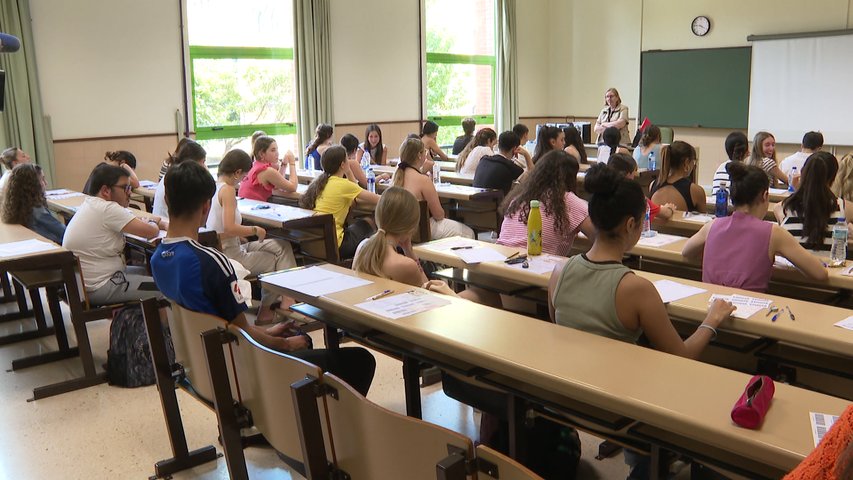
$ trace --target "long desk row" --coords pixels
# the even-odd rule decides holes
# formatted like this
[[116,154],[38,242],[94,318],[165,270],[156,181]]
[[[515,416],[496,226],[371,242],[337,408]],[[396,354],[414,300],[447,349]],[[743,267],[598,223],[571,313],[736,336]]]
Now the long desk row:
[[385,279],[359,274],[336,266],[324,266],[341,274],[357,276],[370,280],[371,284],[323,296],[315,297],[269,283],[264,286],[314,306],[327,313],[345,318],[365,330],[410,343],[423,351],[440,352],[441,358],[475,366],[472,375],[518,397],[554,408],[577,412],[578,404],[593,406],[592,410],[622,417],[617,429],[626,437],[690,450],[713,464],[729,466],[754,476],[773,477],[791,469],[813,449],[809,417],[810,411],[840,414],[847,405],[846,401],[782,384],[778,384],[773,404],[760,430],[746,430],[733,426],[728,413],[749,379],[748,375],[597,336],[469,302],[459,298],[447,297],[449,305],[394,320],[358,307],[366,298],[386,290],[401,292],[421,290]]

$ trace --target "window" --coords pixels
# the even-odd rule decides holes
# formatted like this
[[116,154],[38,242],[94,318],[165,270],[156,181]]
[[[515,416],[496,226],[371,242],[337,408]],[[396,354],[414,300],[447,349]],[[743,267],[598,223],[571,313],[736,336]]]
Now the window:
[[451,145],[456,136],[462,135],[461,120],[466,117],[473,117],[477,123],[476,129],[487,127],[494,128],[495,82],[495,0],[425,0],[426,64],[426,98],[427,118],[440,125],[438,140],[439,145]]
[[293,21],[292,0],[245,0],[238,2],[227,0],[187,0],[187,16],[193,119],[196,139],[208,150],[208,163],[217,163],[223,154],[235,146],[251,153],[250,137],[257,129],[277,138],[280,150],[296,150],[296,104],[295,71],[293,57]]

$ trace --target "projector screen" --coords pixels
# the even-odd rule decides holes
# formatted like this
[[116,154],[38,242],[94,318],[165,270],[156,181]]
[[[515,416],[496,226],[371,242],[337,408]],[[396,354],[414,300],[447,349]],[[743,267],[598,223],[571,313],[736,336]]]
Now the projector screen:
[[753,43],[752,56],[748,130],[751,139],[758,131],[768,131],[774,134],[777,142],[799,144],[805,132],[814,130],[822,132],[827,145],[853,145],[853,129],[850,122],[850,116],[853,111],[853,64],[850,60],[853,49],[853,34],[844,35],[770,40],[757,40]]

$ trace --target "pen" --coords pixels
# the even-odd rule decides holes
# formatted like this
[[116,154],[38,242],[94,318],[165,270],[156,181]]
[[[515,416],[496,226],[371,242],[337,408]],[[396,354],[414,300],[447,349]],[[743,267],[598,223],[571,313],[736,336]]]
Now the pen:
[[787,310],[791,320],[794,321],[795,321],[795,317],[791,310],[789,306],[785,305],[787,306],[785,307]]
[[471,246],[459,246],[455,247],[451,247],[451,250],[471,249],[474,248]]
[[388,289],[389,290],[385,290],[382,292],[377,294],[366,298],[366,301],[373,301],[384,297],[392,293],[394,293],[394,290]]
[[506,258],[505,260],[510,260],[519,255],[519,251],[516,251],[516,252]]

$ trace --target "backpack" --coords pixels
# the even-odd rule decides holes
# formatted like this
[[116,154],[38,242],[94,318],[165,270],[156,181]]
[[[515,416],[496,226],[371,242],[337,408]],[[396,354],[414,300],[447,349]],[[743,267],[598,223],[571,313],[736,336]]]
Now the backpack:
[[[110,328],[110,342],[107,354],[107,375],[110,384],[123,387],[136,387],[154,384],[156,379],[150,351],[150,345],[141,306],[136,304],[116,310]],[[175,353],[169,328],[167,325],[164,329],[164,338],[169,364],[175,363]]]

